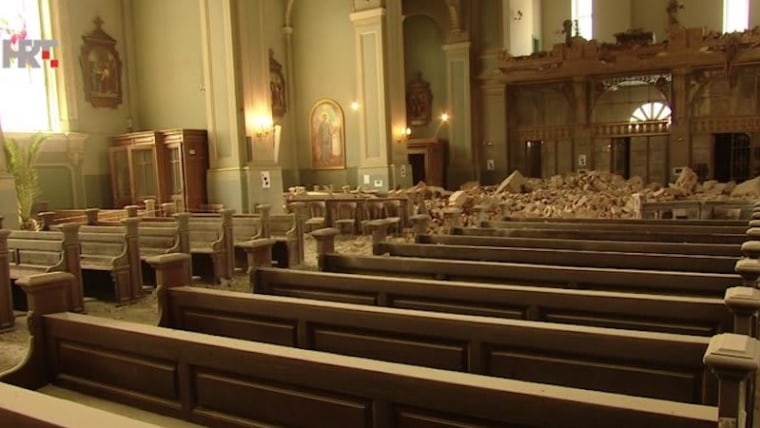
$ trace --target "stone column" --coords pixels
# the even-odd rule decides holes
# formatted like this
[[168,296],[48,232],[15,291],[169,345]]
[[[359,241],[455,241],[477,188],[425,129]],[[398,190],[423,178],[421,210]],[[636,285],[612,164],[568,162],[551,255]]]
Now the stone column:
[[[405,140],[406,118],[403,54],[403,47],[400,2],[385,2],[385,7],[378,1],[353,0],[355,12],[350,15],[354,30],[357,84],[356,93],[367,97],[360,100],[362,107],[358,111],[360,131],[358,144],[360,148],[357,182],[375,184],[377,188],[388,190],[397,185],[407,187],[411,184]],[[402,164],[408,173],[402,178],[401,169]]]
[[673,70],[672,79],[672,90],[673,98],[670,100],[672,112],[669,142],[667,155],[669,159],[666,161],[667,175],[668,181],[673,181],[677,177],[671,176],[673,167],[684,166],[692,167],[692,153],[690,129],[689,100],[690,76],[691,70],[688,68],[678,68]]

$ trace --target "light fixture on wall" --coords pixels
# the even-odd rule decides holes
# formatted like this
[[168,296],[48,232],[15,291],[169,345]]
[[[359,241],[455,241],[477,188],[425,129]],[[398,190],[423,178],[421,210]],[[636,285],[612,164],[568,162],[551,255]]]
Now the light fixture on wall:
[[399,143],[408,141],[409,137],[411,134],[411,130],[409,127],[399,128],[399,137],[398,141]]
[[353,101],[351,104],[351,109],[354,111],[358,111],[360,108],[360,103],[357,101]]
[[446,123],[448,122],[450,118],[448,114],[448,113],[443,112],[440,116],[440,118],[441,122]]
[[254,133],[257,138],[263,138],[269,136],[273,131],[275,127],[273,121],[271,117],[260,116],[255,119],[254,126]]

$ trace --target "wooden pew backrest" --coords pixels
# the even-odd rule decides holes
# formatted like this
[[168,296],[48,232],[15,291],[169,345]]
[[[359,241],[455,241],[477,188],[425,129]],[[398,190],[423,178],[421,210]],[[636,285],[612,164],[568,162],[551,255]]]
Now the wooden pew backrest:
[[624,427],[714,428],[718,414],[714,407],[650,399],[480,376],[330,354],[166,329],[68,313],[45,315],[40,321],[45,335],[40,341],[47,344],[20,371],[48,372],[48,380],[57,385],[209,426],[228,424],[317,427],[328,426],[358,427],[429,426],[432,420],[438,425],[519,426],[524,428],[609,426]]

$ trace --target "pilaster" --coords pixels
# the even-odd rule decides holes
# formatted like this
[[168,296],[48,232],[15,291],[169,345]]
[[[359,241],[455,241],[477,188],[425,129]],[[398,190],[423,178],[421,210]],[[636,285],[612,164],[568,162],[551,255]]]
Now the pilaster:
[[470,57],[471,43],[467,41],[447,44],[443,46],[446,64],[447,94],[447,106],[449,107],[451,120],[448,127],[449,167],[447,182],[449,186],[457,187],[462,183],[475,178],[472,169],[473,154],[474,156],[472,137],[470,68],[471,69]]

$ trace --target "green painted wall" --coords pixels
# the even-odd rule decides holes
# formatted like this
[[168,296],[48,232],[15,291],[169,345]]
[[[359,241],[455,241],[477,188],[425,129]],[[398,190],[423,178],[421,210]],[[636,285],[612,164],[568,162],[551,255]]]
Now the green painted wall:
[[136,89],[139,105],[139,123],[141,129],[194,128],[206,129],[206,114],[203,87],[202,58],[200,28],[200,10],[197,3],[184,0],[132,0],[134,26]]
[[[342,108],[344,113],[346,152],[346,163],[348,167],[356,167],[360,156],[359,137],[359,118],[351,109],[351,102],[357,99],[356,68],[356,56],[353,26],[349,18],[352,8],[351,2],[341,0],[297,1],[293,9],[294,79],[296,104],[294,111],[295,115],[296,143],[295,147],[298,152],[298,164],[303,174],[311,167],[311,158],[309,134],[309,113],[315,102],[325,98],[334,99]],[[309,177],[304,176],[300,179],[304,184],[313,180],[319,182],[314,184],[330,184],[341,185],[347,182],[347,170],[327,170],[311,173]]]
[[429,82],[432,95],[431,121],[428,125],[411,127],[412,133],[410,138],[433,138],[437,136],[445,139],[446,129],[440,129],[441,124],[439,118],[441,113],[445,112],[452,113],[447,105],[446,80],[446,66],[445,55],[443,51],[443,38],[440,31],[434,21],[427,16],[416,15],[405,19],[404,24],[404,52],[405,78],[406,82],[412,80],[417,72],[421,72],[423,80]]

